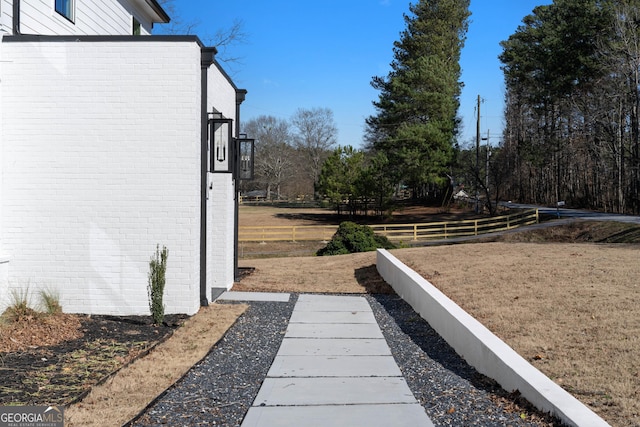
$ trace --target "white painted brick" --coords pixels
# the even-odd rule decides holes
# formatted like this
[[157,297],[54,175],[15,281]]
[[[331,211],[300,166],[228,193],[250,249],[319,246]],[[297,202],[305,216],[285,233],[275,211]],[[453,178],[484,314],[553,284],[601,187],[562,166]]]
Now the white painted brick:
[[[148,314],[146,289],[149,260],[158,243],[168,246],[169,254],[165,300],[167,312],[196,312],[199,302],[200,162],[200,47],[191,42],[51,43],[7,43],[2,45],[2,251],[12,256],[8,276],[9,288],[31,281],[36,287],[60,288],[63,307],[70,312],[125,314]],[[221,183],[209,198],[211,257],[208,282],[230,287],[233,279],[233,184],[229,176],[220,176]],[[225,98],[224,108],[234,115],[235,92],[230,83],[217,82],[220,91],[209,92],[212,98]]]

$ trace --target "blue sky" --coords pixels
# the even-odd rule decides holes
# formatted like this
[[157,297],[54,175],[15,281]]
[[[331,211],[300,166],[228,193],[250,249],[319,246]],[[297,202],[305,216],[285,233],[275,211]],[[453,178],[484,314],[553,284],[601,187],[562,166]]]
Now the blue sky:
[[[242,58],[240,63],[223,64],[238,87],[249,90],[242,108],[242,121],[268,114],[283,119],[289,119],[298,108],[326,107],[333,111],[338,130],[338,144],[361,147],[365,118],[375,113],[372,103],[380,94],[370,86],[372,76],[386,76],[393,57],[393,42],[399,39],[401,31],[405,28],[403,14],[408,12],[410,0],[327,0],[321,1],[261,0],[234,0],[226,2],[207,0],[174,0],[177,11],[185,21],[195,20],[199,22],[196,32],[205,42],[220,28],[227,28],[235,20],[241,20],[248,38],[245,44],[235,46],[230,54]],[[461,58],[463,89],[459,114],[464,121],[459,143],[466,145],[475,141],[477,96],[481,95],[481,133],[484,138],[490,130],[492,144],[496,144],[503,127],[504,83],[497,56],[501,53],[499,42],[508,38],[521,23],[522,19],[538,5],[550,4],[552,0],[471,0],[471,21],[467,39]]]

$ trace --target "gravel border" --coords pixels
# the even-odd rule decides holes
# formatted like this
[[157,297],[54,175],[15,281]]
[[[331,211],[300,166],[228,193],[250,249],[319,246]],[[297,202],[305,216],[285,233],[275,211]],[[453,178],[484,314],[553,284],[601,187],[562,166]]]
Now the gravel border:
[[[249,302],[250,307],[227,332],[207,356],[128,425],[143,427],[162,425],[181,426],[199,426],[210,425],[239,426],[254,400],[284,337],[298,295],[292,293],[289,302]],[[414,395],[425,409],[435,426],[540,426],[559,425],[538,414],[533,418],[521,419],[520,412],[506,411],[505,406],[513,406],[513,399],[493,381],[481,375],[456,354],[453,350],[409,305],[396,295],[366,295],[394,357]],[[536,424],[533,419],[543,421]]]
[[126,425],[149,427],[161,425],[177,426],[239,426],[248,410],[251,406],[283,340],[292,311],[298,296],[292,294],[289,302],[249,302],[249,307],[203,360],[192,368],[185,376],[170,388],[144,411],[134,422]]
[[[480,426],[484,427],[521,426],[562,426],[559,421],[539,412],[527,402],[515,395],[508,394],[493,380],[479,373],[469,365],[400,297],[395,295],[366,295],[375,317],[398,365],[415,397],[425,409],[435,426]],[[507,406],[515,408],[517,403],[520,410],[507,410]],[[521,419],[521,410],[528,415]]]

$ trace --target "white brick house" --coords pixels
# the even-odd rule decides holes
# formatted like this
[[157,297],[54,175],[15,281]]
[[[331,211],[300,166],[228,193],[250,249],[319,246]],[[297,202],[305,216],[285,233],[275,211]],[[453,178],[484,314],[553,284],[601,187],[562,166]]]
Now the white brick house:
[[239,108],[247,91],[238,89],[215,61],[215,48],[207,48],[194,36],[149,36],[154,23],[168,22],[168,17],[155,0],[0,0],[0,219],[0,312],[11,300],[12,290],[27,289],[34,298],[39,289],[58,291],[64,311],[97,314],[148,314],[147,283],[149,261],[159,243],[169,249],[165,303],[167,313],[194,313],[206,302],[212,288],[231,288],[234,277],[235,183],[231,173],[209,173],[207,114],[215,110],[234,120],[234,130],[238,129]]

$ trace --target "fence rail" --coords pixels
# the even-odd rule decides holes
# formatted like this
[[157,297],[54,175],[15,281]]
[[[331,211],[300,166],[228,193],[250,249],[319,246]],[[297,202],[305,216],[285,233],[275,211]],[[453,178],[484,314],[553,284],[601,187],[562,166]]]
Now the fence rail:
[[[406,241],[435,240],[477,235],[507,230],[527,225],[539,223],[538,209],[520,212],[516,214],[481,219],[443,222],[439,222],[408,224],[393,224],[371,225],[375,233],[382,235],[394,241]],[[339,226],[241,226],[239,230],[238,240],[242,242],[295,241],[329,241]]]

